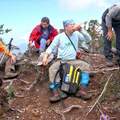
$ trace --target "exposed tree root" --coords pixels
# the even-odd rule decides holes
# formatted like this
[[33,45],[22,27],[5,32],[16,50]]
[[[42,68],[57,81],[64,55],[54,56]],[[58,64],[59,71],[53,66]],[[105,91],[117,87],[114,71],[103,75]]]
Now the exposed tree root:
[[111,79],[113,75],[114,74],[111,74],[108,79],[103,89],[103,90],[95,102],[92,106],[92,107],[86,114],[83,118],[82,120],[86,120],[86,118],[89,114],[99,102],[100,99],[103,95],[107,88],[108,84]]

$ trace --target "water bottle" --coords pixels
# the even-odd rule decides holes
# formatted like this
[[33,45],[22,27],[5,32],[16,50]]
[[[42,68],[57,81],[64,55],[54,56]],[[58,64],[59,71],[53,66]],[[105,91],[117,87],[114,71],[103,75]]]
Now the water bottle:
[[65,82],[68,83],[69,83],[69,74],[67,74],[65,78]]
[[82,71],[81,76],[80,84],[86,87],[87,87],[90,80],[89,73],[85,72],[83,72]]
[[67,92],[69,91],[69,83],[68,85],[69,81],[69,74],[66,74],[64,81],[62,81],[62,83],[61,90]]

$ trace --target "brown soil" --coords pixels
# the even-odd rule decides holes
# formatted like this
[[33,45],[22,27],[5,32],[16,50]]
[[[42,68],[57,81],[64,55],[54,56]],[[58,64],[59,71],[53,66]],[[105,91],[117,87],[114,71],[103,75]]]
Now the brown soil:
[[[105,74],[103,73],[97,73],[93,78],[92,76],[91,81],[89,86],[89,90],[93,95],[91,100],[87,101],[83,101],[82,99],[74,97],[68,97],[68,98],[57,103],[51,104],[49,101],[50,92],[48,88],[48,79],[46,80],[41,80],[38,85],[35,86],[35,88],[29,91],[26,91],[25,88],[29,87],[29,86],[35,79],[35,73],[33,68],[30,68],[19,75],[14,82],[13,85],[15,92],[17,95],[14,99],[10,100],[10,106],[18,111],[10,111],[6,113],[2,116],[0,120],[61,120],[65,118],[65,120],[83,120],[86,114],[90,109],[92,105],[93,105],[100,94],[103,88],[108,76],[106,78],[101,77]],[[120,120],[120,95],[119,98],[120,93],[119,89],[114,95],[112,91],[110,95],[106,92],[104,96],[101,98],[100,103],[100,110],[105,114],[109,115],[110,119],[113,120]],[[103,56],[93,56],[91,59],[85,58],[94,65],[94,70],[96,66],[101,67],[105,67],[105,62],[103,58]],[[87,115],[86,120],[99,120],[101,114],[97,106]],[[63,114],[63,118],[61,114],[63,110],[72,105],[78,105],[82,108],[75,108],[68,112]],[[114,79],[118,81],[115,83],[115,86],[118,85],[118,89],[120,88],[119,76],[117,79],[114,75]],[[28,84],[25,84],[22,80],[29,82]],[[109,91],[110,86],[111,84],[107,87],[109,88],[105,91]],[[108,75],[112,73],[108,72]],[[41,78],[43,77],[42,75]]]

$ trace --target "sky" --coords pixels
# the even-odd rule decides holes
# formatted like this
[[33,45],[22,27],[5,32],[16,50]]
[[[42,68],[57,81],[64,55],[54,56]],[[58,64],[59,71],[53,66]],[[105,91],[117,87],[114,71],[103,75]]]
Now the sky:
[[20,44],[28,41],[30,33],[35,26],[40,23],[41,18],[45,16],[49,17],[50,19],[50,23],[58,29],[63,28],[62,23],[62,21],[68,19],[72,19],[77,23],[83,23],[84,21],[88,21],[92,19],[96,19],[100,22],[103,11],[107,8],[116,3],[119,3],[119,0],[0,0],[0,12],[1,10],[0,24],[4,24],[4,27],[12,29],[12,30],[10,33],[2,35],[2,36],[7,43],[12,36],[14,39],[14,43],[16,44]]

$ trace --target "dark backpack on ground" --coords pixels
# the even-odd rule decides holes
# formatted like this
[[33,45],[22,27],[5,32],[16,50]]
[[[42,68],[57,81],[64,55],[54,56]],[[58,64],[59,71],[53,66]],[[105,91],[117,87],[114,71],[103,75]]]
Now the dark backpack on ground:
[[58,74],[58,72],[61,80],[60,83],[60,89],[65,92],[69,94],[75,94],[78,90],[80,86],[81,72],[80,68],[76,68],[72,65],[67,63],[61,63],[59,69],[56,74],[55,76],[54,83],[57,83],[55,82],[56,78],[56,77]]

